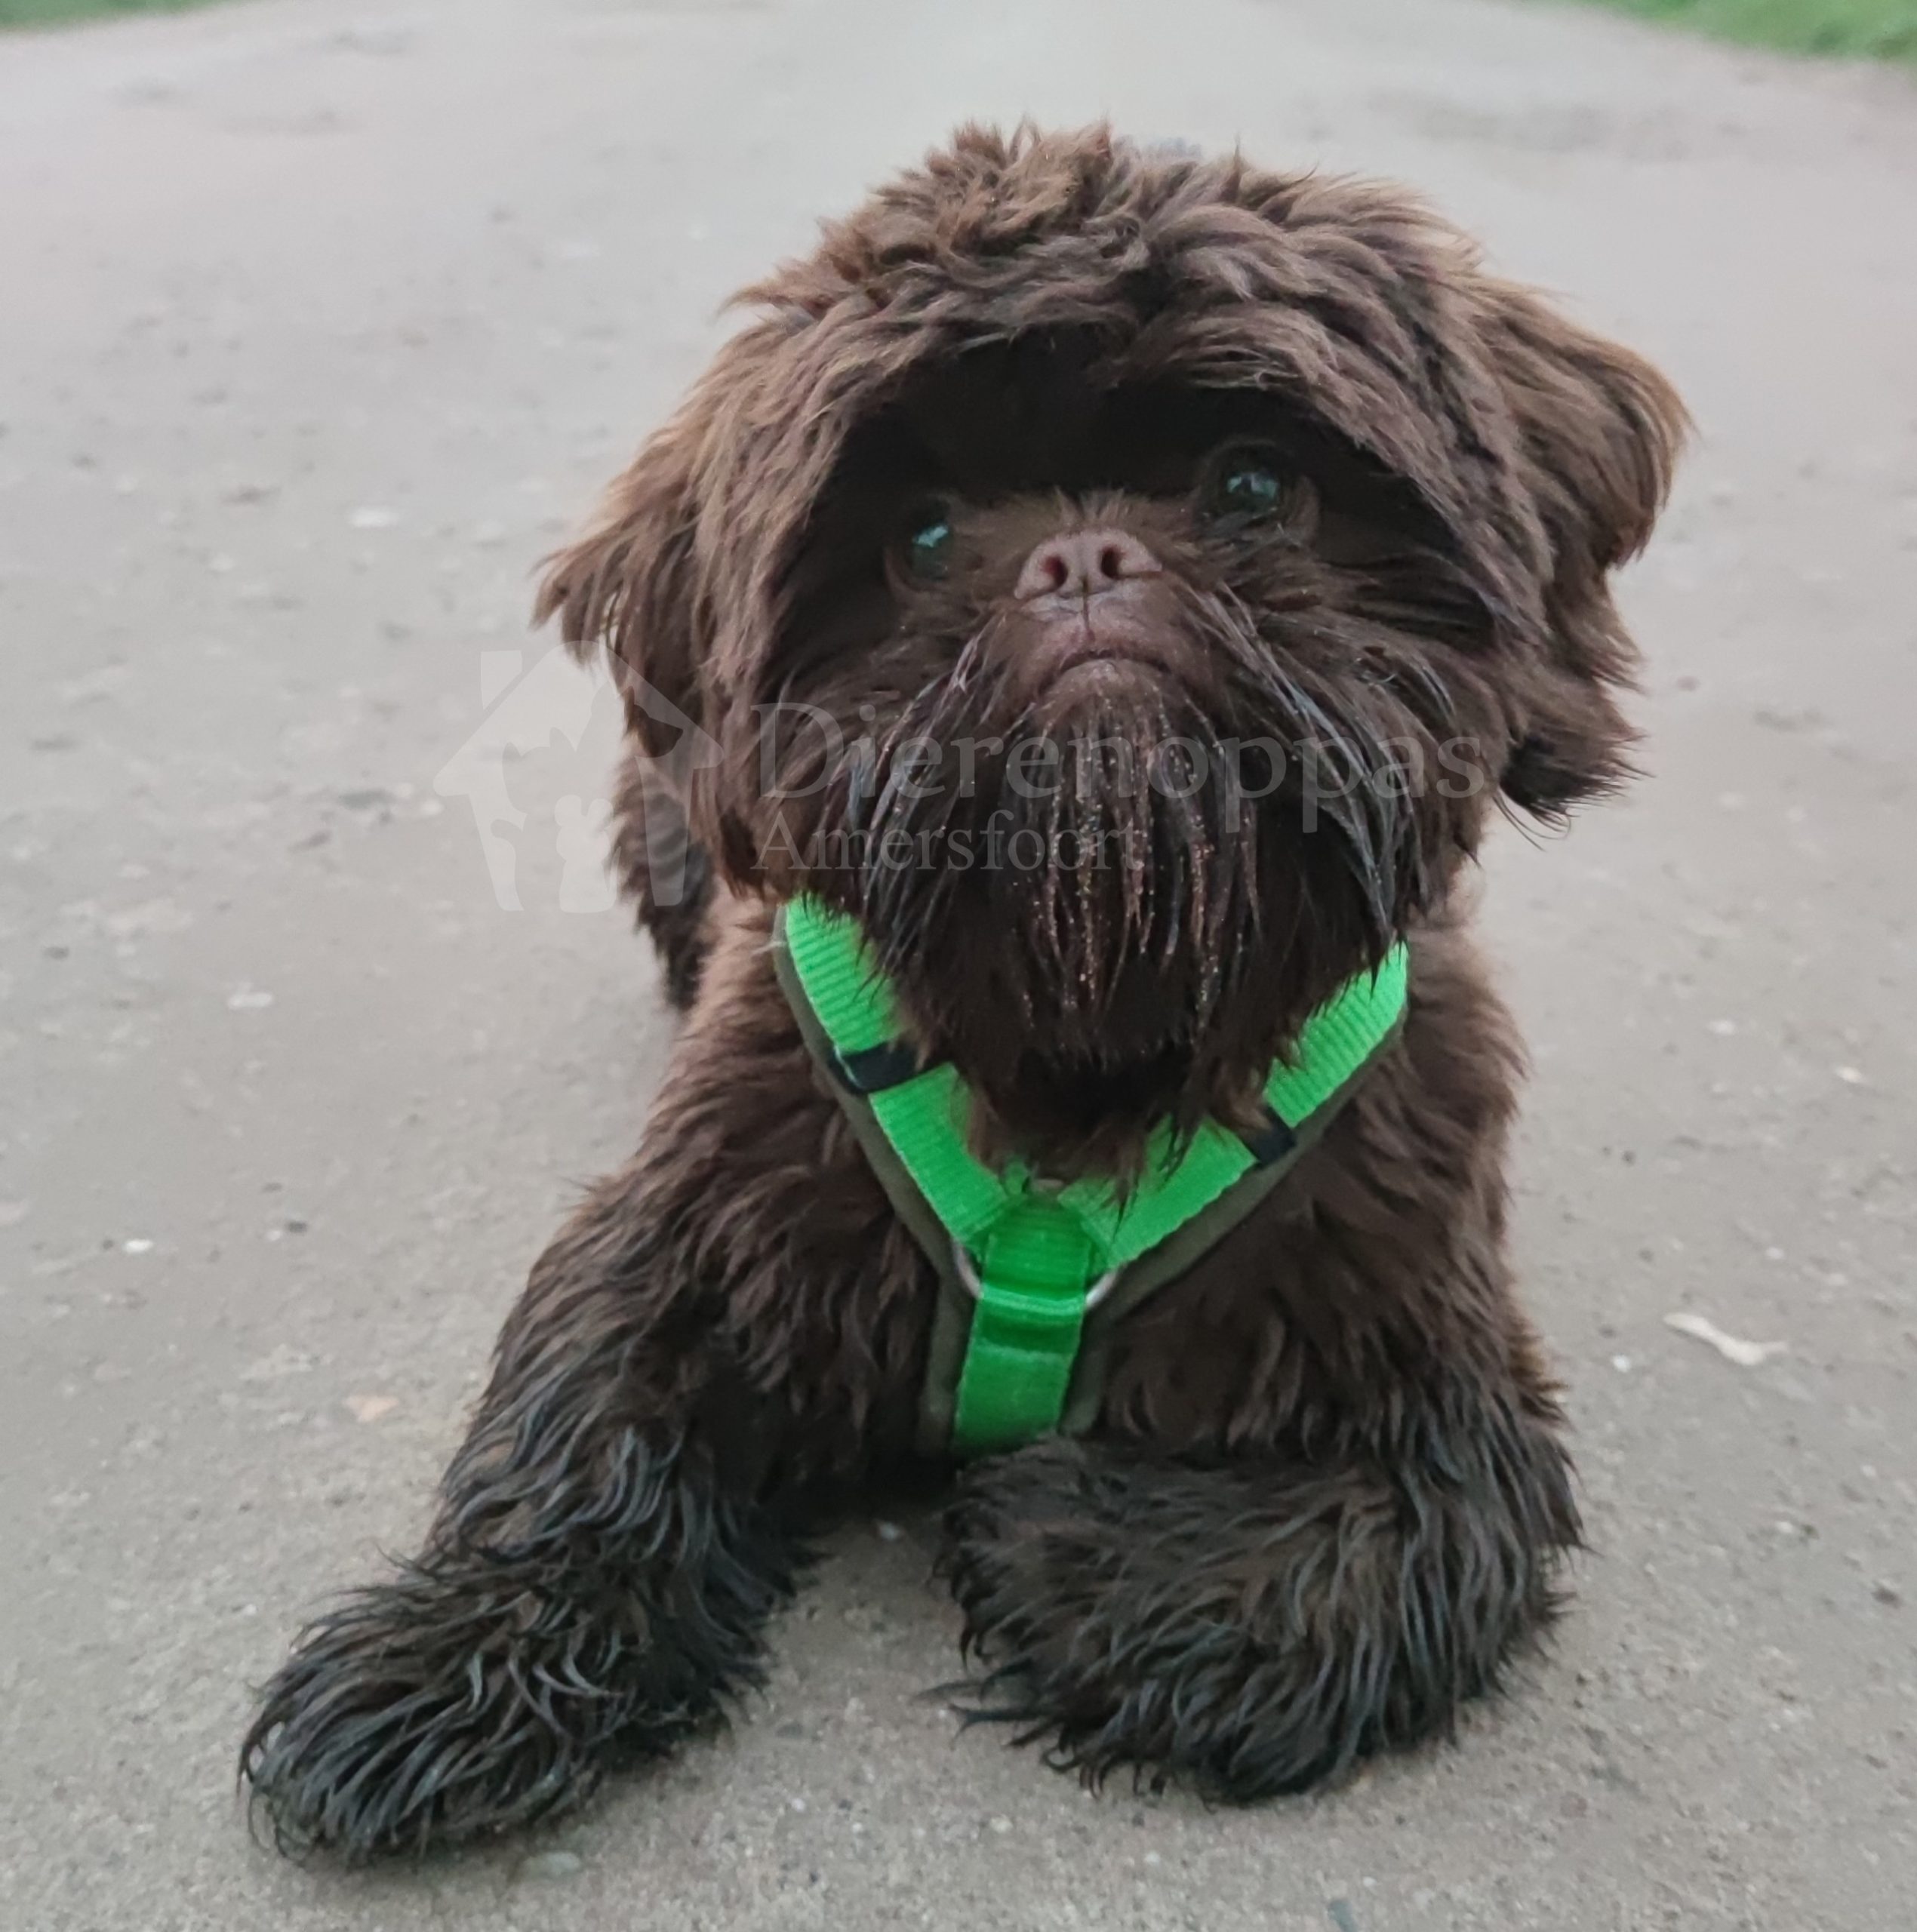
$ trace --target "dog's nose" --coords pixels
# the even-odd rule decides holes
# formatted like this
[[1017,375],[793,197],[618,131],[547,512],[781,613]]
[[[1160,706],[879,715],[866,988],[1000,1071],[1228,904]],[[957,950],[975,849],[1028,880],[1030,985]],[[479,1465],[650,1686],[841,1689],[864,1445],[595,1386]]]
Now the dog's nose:
[[1129,580],[1157,574],[1162,568],[1155,557],[1138,538],[1122,531],[1109,528],[1082,530],[1052,536],[1036,546],[1025,561],[1015,586],[1014,595],[1023,601],[1051,595],[1088,598]]

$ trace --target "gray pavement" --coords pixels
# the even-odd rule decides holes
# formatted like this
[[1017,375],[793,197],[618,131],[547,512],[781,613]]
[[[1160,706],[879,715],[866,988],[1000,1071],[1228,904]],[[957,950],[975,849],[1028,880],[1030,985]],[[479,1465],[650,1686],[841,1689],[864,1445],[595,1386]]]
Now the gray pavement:
[[[1917,92],[1895,75],[1795,67],[1579,12],[1431,0],[931,5],[266,2],[0,45],[0,1924],[8,1932],[463,1927],[1414,1928],[1907,1928],[1917,1884],[1917,1337],[1912,717],[1917,703]],[[248,1697],[308,1607],[413,1536],[501,1314],[577,1184],[630,1147],[668,1039],[648,959],[600,899],[590,836],[615,724],[524,632],[530,571],[708,352],[718,297],[959,118],[1032,112],[1407,177],[1485,236],[1493,256],[1663,361],[1703,426],[1669,524],[1626,592],[1648,650],[1651,783],[1556,842],[1505,837],[1488,865],[1488,916],[1537,1060],[1520,1156],[1519,1235],[1531,1296],[1568,1379],[1594,1542],[1562,1638],[1525,1695],[1472,1718],[1457,1746],[1379,1768],[1334,1796],[1235,1815],[1116,1789],[1096,1800],[922,1694],[954,1669],[952,1614],[926,1580],[927,1524],[853,1524],[777,1637],[771,1689],[733,1731],[537,1838],[395,1873],[298,1869],[248,1842],[230,1777]],[[1783,1351],[1743,1367],[1665,1321],[1687,1311]],[[492,771],[526,816],[482,843],[469,793]]]

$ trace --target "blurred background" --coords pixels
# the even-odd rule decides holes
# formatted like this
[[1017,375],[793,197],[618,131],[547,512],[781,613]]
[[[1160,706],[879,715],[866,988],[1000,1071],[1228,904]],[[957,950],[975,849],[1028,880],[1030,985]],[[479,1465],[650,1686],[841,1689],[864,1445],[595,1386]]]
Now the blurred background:
[[[1917,1297],[1911,718],[1917,704],[1917,42],[1908,0],[1642,0],[1619,11],[1476,0],[485,1],[240,3],[0,34],[0,1924],[29,1932],[260,1927],[1240,1927],[1885,1928],[1907,1927],[1917,1866]],[[854,1523],[775,1640],[772,1685],[734,1729],[537,1838],[392,1874],[300,1871],[248,1843],[232,1784],[247,1697],[319,1596],[412,1540],[503,1310],[578,1182],[629,1152],[669,1037],[648,956],[609,903],[597,853],[613,707],[525,626],[532,573],[712,350],[724,296],[961,119],[1026,115],[1408,180],[1484,239],[1492,260],[1661,362],[1700,428],[1667,522],[1623,592],[1647,652],[1648,783],[1560,841],[1503,836],[1487,864],[1488,918],[1537,1063],[1520,1146],[1518,1238],[1530,1298],[1566,1377],[1593,1540],[1573,1613],[1528,1695],[1474,1715],[1455,1748],[1386,1765],[1329,1797],[1233,1816],[1122,1789],[1094,1800],[924,1694],[954,1669],[953,1613],[928,1580],[925,1523]],[[79,0],[0,0],[0,23],[78,20]]]

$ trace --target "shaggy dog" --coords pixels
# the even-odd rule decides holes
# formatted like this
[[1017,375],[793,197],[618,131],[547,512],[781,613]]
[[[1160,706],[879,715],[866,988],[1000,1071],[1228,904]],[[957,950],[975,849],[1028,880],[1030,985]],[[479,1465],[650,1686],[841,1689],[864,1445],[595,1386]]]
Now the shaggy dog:
[[1578,1524],[1555,1386],[1508,1278],[1504,1161],[1520,1050],[1465,929],[1459,884],[1499,808],[1549,822],[1623,779],[1631,734],[1616,703],[1635,666],[1606,576],[1645,543],[1667,488],[1682,411],[1653,370],[1483,270],[1466,242],[1396,189],[1134,146],[1100,129],[1060,135],[967,130],[747,295],[758,309],[613,488],[598,527],[554,562],[540,605],[580,655],[609,651],[628,699],[617,859],[687,1017],[638,1153],[595,1187],[534,1268],[418,1556],[314,1622],[264,1694],[242,1764],[281,1839],[367,1857],[517,1826],[580,1798],[611,1762],[662,1752],[759,1678],[768,1620],[792,1592],[812,1531],[849,1494],[915,1465],[943,1269],[883,1186],[775,971],[776,909],[803,894],[855,918],[897,998],[916,1064],[958,1069],[978,1156],[1126,1188],[1210,1123],[1252,1131],[1263,1081],[1323,1001],[1405,946],[1410,988],[1401,1029],[1254,1210],[1112,1326],[1090,1414],[958,1470],[941,1561],[985,1675],[980,1703],[1094,1781],[1118,1766],[1245,1801],[1333,1780],[1365,1755],[1442,1734],[1549,1618]]

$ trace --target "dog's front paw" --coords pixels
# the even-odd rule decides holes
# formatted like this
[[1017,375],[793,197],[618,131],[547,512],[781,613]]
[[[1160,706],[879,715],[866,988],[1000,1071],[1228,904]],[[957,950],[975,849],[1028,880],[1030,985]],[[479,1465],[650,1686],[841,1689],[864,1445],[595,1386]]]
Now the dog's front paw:
[[1312,1472],[1180,1466],[1134,1452],[1051,1441],[980,1465],[968,1473],[949,1516],[944,1568],[965,1618],[965,1644],[988,1666],[976,1715],[1019,1725],[1024,1738],[1052,1737],[1054,1760],[1096,1783],[1115,1767],[1182,1774],[1210,1795],[1242,1802],[1334,1780],[1364,1755],[1445,1732],[1460,1703],[1495,1686],[1509,1652],[1551,1614],[1553,1561],[1576,1532],[1567,1494],[1559,1515],[1482,1484],[1469,1504],[1454,1486],[1395,1484],[1359,1468]]
[[[1205,1721],[1198,1676],[1205,1668],[1241,1656],[1245,1638],[1229,1619],[1214,1620],[1191,1594],[1198,1551],[1160,1546],[1154,1523],[1127,1520],[1125,1469],[1079,1444],[1048,1441],[968,1470],[946,1517],[942,1567],[964,1616],[963,1650],[986,1667],[965,1716],[1013,1726],[1020,1743],[1049,1738],[1051,1761],[1097,1785],[1111,1770],[1126,1764],[1159,1777],[1174,1766],[1189,1770]],[[1158,1486],[1180,1479],[1177,1472],[1159,1471]]]
[[312,1624],[268,1687],[242,1749],[242,1773],[282,1849],[328,1848],[353,1861],[464,1840],[528,1823],[580,1800],[593,1788],[606,1746],[634,1717],[630,1633],[478,1567],[451,1571],[420,1565],[352,1597]]

